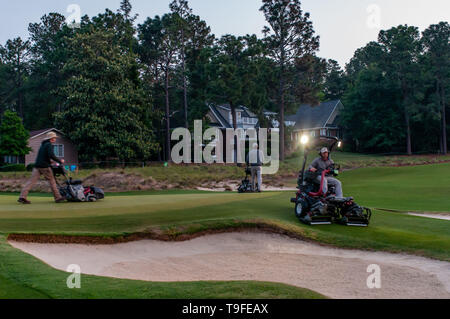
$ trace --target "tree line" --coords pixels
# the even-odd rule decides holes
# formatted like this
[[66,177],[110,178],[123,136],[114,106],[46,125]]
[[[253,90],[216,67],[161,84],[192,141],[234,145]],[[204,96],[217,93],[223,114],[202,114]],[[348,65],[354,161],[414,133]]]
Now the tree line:
[[344,71],[334,64],[329,73],[329,88],[332,97],[341,96],[345,107],[342,116],[342,123],[355,151],[368,152],[402,152],[410,155],[414,152],[438,152],[447,155],[449,120],[447,116],[450,79],[450,27],[448,21],[431,25],[420,34],[418,27],[403,25],[379,32],[378,41],[368,43],[365,47],[358,49]]
[[[404,26],[381,32],[379,40],[359,49],[344,70],[334,61],[317,57],[321,39],[316,34],[309,14],[303,11],[299,0],[263,0],[260,10],[267,22],[261,38],[254,35],[227,35],[217,38],[205,21],[193,13],[187,0],[172,0],[167,14],[147,18],[140,24],[136,24],[136,18],[129,0],[123,0],[116,12],[108,9],[94,17],[83,16],[78,29],[66,24],[65,17],[57,13],[46,14],[40,21],[29,25],[29,39],[15,38],[0,46],[0,115],[7,110],[16,112],[28,130],[56,127],[66,133],[78,147],[81,160],[170,160],[170,131],[176,127],[192,128],[194,120],[203,119],[207,128],[208,103],[229,104],[232,111],[233,125],[237,127],[236,108],[244,104],[257,115],[263,127],[271,124],[264,116],[264,109],[278,112],[280,123],[302,103],[316,105],[325,100],[342,98],[345,106],[341,119],[346,134],[354,149],[360,151],[383,151],[398,148],[407,140],[407,151],[432,150],[438,139],[443,152],[446,148],[446,129],[448,125],[445,115],[448,86],[448,23],[433,25],[420,36],[417,28]],[[280,125],[281,140],[288,140],[284,125]],[[286,155],[285,143],[280,143],[281,159]]]

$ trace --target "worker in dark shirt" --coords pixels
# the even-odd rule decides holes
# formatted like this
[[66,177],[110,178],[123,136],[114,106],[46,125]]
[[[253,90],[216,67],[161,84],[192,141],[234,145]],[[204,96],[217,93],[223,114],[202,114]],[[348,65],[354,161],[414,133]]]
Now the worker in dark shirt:
[[33,170],[31,179],[26,183],[22,191],[18,202],[24,204],[32,204],[27,199],[28,194],[31,189],[37,182],[42,175],[49,181],[56,203],[60,203],[66,200],[61,196],[56,184],[55,178],[51,169],[51,160],[52,160],[60,164],[64,164],[64,160],[56,157],[53,151],[53,145],[56,141],[57,135],[53,132],[47,133],[47,135],[40,148],[35,162],[35,166]]

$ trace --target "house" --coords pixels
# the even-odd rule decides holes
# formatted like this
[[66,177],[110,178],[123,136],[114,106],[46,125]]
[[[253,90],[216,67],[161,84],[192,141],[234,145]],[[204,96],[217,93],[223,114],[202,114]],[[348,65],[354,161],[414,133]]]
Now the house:
[[[234,135],[231,140],[226,140],[227,137],[226,132],[227,129],[233,129],[233,119],[231,109],[228,104],[217,105],[209,104],[208,106],[209,110],[206,116],[209,119],[211,127],[219,128],[222,132],[224,138],[223,153],[224,155],[226,151],[226,145],[234,145]],[[258,130],[260,127],[260,123],[257,115],[244,106],[238,106],[236,109],[236,113],[237,129],[241,129],[245,130],[254,129]],[[265,110],[264,111],[264,115],[272,124],[272,128],[278,128],[278,122],[276,119],[277,113]],[[232,157],[235,158],[235,152],[234,149]],[[244,138],[244,132],[242,132],[241,138]],[[245,138],[248,142],[248,135]],[[214,145],[214,142],[210,143]]]
[[57,133],[57,139],[53,146],[55,155],[59,158],[64,159],[66,164],[78,164],[78,152],[76,147],[70,139],[63,133],[55,128],[46,129],[35,131],[30,132],[29,146],[32,150],[29,154],[25,156],[25,165],[28,165],[34,163],[39,149],[42,143],[45,139],[47,133],[52,132]]
[[302,135],[307,134],[313,137],[325,136],[342,138],[342,130],[339,126],[339,114],[344,106],[340,100],[334,100],[321,103],[319,106],[313,106],[305,104],[300,106],[296,114],[286,117],[286,124],[293,128],[291,139],[294,140],[299,141]]

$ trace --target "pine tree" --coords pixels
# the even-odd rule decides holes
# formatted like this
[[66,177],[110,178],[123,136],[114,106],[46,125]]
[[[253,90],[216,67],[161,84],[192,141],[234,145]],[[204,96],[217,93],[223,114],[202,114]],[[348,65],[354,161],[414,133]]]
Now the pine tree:
[[20,37],[13,40],[8,40],[4,47],[0,45],[0,59],[5,65],[6,80],[9,80],[10,85],[7,89],[9,92],[10,100],[10,104],[15,106],[16,110],[22,119],[24,116],[24,85],[25,79],[29,71],[30,41],[23,41]]
[[422,42],[426,50],[426,56],[431,64],[431,68],[427,70],[432,76],[434,78],[436,90],[436,99],[440,109],[441,115],[441,151],[444,155],[448,153],[447,140],[447,121],[446,110],[447,106],[446,99],[446,89],[448,89],[450,83],[449,79],[450,75],[450,26],[448,22],[441,22],[438,24],[432,25],[423,32]]
[[176,28],[179,33],[179,51],[181,63],[182,72],[184,112],[185,128],[189,128],[188,119],[188,104],[187,89],[186,66],[186,48],[187,42],[190,36],[191,30],[189,23],[189,18],[192,14],[192,9],[189,8],[188,1],[184,0],[175,0],[170,4],[170,8],[174,17],[174,21]]
[[385,54],[386,61],[381,62],[392,79],[396,81],[399,90],[402,96],[402,102],[404,123],[406,134],[406,151],[408,155],[412,155],[412,140],[411,121],[414,92],[417,86],[417,83],[420,77],[419,74],[418,59],[421,53],[420,34],[417,27],[401,25],[385,31],[381,31],[379,35],[379,41]]
[[131,16],[132,6],[129,0],[122,0],[120,6],[120,8],[119,13],[123,14],[126,20],[130,20]]
[[[292,85],[289,72],[291,70],[295,70],[292,67],[296,60],[314,54],[319,48],[319,37],[315,36],[313,27],[309,13],[304,13],[301,7],[300,0],[263,0],[263,5],[260,10],[264,13],[266,20],[270,27],[266,26],[263,30],[267,47],[269,50],[271,58],[276,62],[278,75],[278,104],[279,108],[280,140],[285,141],[285,129],[286,95],[287,88]],[[280,142],[280,160],[284,160],[285,156],[285,146],[283,142]]]
[[327,63],[327,70],[325,78],[325,85],[324,89],[325,93],[325,99],[330,100],[341,99],[346,90],[347,84],[346,78],[344,72],[339,65],[337,61],[330,59]]

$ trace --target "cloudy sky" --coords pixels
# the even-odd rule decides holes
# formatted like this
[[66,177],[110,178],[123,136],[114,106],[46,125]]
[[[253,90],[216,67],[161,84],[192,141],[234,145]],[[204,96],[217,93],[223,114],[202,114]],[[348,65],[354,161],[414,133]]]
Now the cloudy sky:
[[[342,66],[349,61],[355,50],[376,39],[380,29],[385,29],[402,24],[415,25],[422,31],[431,24],[435,24],[441,21],[449,21],[450,13],[450,0],[303,0],[302,4],[305,11],[310,12],[316,32],[321,38],[321,49],[318,55],[325,58],[337,60]],[[119,7],[121,0],[0,0],[0,44],[4,44],[9,39],[20,36],[24,38],[28,37],[27,27],[30,22],[38,22],[41,16],[50,12],[58,12],[68,17],[71,14],[67,12],[69,5],[74,4],[78,5],[82,15],[86,14],[91,17],[109,8],[114,11]],[[200,15],[211,27],[213,32],[217,37],[226,34],[242,35],[255,33],[261,36],[261,31],[265,23],[263,15],[259,10],[261,4],[261,0],[189,0],[190,5],[193,9],[195,14]],[[148,16],[160,15],[167,12],[170,0],[131,0],[134,13],[140,14],[137,23],[141,23]]]

